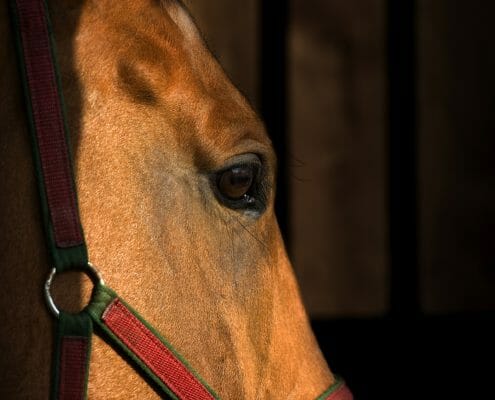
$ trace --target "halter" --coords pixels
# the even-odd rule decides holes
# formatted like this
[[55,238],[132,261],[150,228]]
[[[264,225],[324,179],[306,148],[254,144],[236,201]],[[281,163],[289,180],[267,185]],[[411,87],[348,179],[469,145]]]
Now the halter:
[[[54,40],[47,7],[45,0],[10,0],[12,22],[17,48],[20,74],[22,79],[43,221],[46,242],[53,267],[45,284],[45,292],[48,308],[56,318],[55,348],[53,358],[51,385],[51,400],[86,399],[91,339],[94,330],[122,354],[127,361],[145,378],[162,397],[180,400],[209,400],[220,398],[165,338],[164,338],[129,305],[105,284],[97,269],[88,260],[88,254],[78,210],[77,197],[73,176],[68,130],[54,45]],[[94,284],[91,301],[79,314],[71,314],[58,310],[50,295],[50,287],[55,274],[69,270],[79,270],[89,275]],[[342,380],[338,379],[329,389],[319,396],[316,400],[352,400],[352,395]]]

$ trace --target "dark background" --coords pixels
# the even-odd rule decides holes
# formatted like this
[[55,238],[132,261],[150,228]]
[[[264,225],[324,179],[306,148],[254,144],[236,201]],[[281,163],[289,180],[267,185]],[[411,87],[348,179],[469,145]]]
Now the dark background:
[[410,399],[493,398],[495,321],[495,67],[493,21],[495,3],[481,0],[298,0],[274,1],[186,0],[210,46],[236,85],[241,89],[264,118],[279,157],[280,171],[277,193],[277,213],[317,338],[333,370],[345,377],[358,399]]

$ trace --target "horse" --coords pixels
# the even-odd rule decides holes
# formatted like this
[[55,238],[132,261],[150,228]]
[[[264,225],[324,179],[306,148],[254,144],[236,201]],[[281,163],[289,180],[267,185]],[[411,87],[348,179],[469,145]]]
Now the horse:
[[[107,281],[171,342],[223,399],[313,399],[337,380],[328,367],[312,332],[274,214],[276,158],[262,122],[210,53],[187,10],[180,2],[172,0],[48,0],[67,112],[79,205],[91,261],[98,266]],[[6,1],[0,7],[0,85],[2,92],[0,99],[0,260],[3,288],[0,294],[0,399],[48,399],[53,319],[46,310],[41,290],[50,266],[44,243],[20,80]],[[159,395],[98,335],[93,339],[88,392],[91,399],[153,399]],[[91,283],[77,272],[58,276],[54,290],[57,304],[69,311],[80,311],[91,295]]]

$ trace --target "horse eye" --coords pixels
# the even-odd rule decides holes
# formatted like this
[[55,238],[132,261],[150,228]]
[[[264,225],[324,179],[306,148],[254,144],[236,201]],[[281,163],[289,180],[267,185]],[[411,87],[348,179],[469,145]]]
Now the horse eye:
[[229,166],[210,174],[210,181],[212,188],[217,200],[221,205],[253,217],[261,215],[267,206],[267,192],[268,188],[266,171],[259,156],[253,153],[247,153],[235,157]]
[[221,194],[227,198],[233,200],[239,200],[245,197],[249,192],[253,184],[255,177],[255,172],[253,167],[248,165],[233,166],[229,169],[224,171],[219,175],[217,183],[218,188]]

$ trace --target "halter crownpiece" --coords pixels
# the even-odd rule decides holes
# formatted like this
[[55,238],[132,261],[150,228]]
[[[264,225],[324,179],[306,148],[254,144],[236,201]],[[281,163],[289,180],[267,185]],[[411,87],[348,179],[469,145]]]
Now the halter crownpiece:
[[[105,284],[100,274],[88,260],[88,254],[79,213],[71,160],[68,126],[65,116],[61,86],[53,43],[53,33],[45,0],[9,0],[18,56],[20,76],[22,80],[46,242],[53,267],[45,284],[45,296],[49,310],[56,316],[56,342],[52,367],[51,400],[86,399],[91,341],[94,323],[99,327],[98,333],[123,353],[128,362],[146,378],[161,396],[178,400],[211,400],[220,398],[165,338],[164,338],[131,307]],[[50,288],[55,274],[70,270],[81,270],[88,273],[95,284],[90,302],[79,314],[70,314],[59,310],[51,297]],[[352,400],[352,395],[343,381],[338,379],[329,389],[319,396],[316,400]]]

